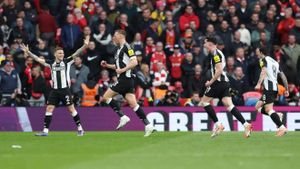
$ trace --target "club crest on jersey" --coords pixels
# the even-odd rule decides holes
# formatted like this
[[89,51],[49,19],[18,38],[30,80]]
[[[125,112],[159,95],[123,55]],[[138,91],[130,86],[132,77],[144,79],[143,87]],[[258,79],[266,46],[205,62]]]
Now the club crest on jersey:
[[134,53],[133,49],[132,49],[128,50],[128,52],[129,56],[133,56],[134,54]]
[[215,55],[213,58],[215,62],[220,62],[220,56],[219,55]]

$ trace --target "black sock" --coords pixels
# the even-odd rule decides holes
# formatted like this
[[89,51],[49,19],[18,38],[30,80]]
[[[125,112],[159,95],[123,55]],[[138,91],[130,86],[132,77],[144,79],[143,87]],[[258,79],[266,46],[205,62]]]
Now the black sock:
[[137,115],[142,121],[145,125],[151,124],[150,123],[146,117],[146,116],[142,108],[140,106],[135,112]]
[[52,115],[45,115],[44,120],[44,128],[50,129],[49,128],[50,124],[52,120]]
[[270,115],[270,116],[273,121],[277,126],[278,127],[280,127],[282,125],[282,121],[281,123],[280,118],[276,112],[275,112]]
[[210,105],[206,106],[204,108],[206,112],[207,112],[209,116],[213,121],[214,123],[218,122],[218,119],[214,110],[212,106]]
[[269,116],[270,115],[266,112],[264,107],[262,107],[261,112],[262,114],[267,115]]
[[243,124],[246,122],[244,118],[241,114],[239,110],[235,107],[231,110],[231,114],[233,114],[237,120],[241,122]]
[[77,115],[73,117],[73,119],[77,126],[80,126],[81,124],[79,114],[77,114]]
[[119,116],[120,117],[124,116],[123,112],[120,110],[120,107],[115,100],[112,99],[109,104],[109,105]]

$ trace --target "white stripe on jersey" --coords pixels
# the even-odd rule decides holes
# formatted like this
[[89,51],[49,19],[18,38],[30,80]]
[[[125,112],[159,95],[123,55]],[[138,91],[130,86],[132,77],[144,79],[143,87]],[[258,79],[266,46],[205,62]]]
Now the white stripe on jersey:
[[277,77],[280,71],[279,70],[279,66],[278,62],[274,60],[274,59],[269,56],[267,56],[264,58],[267,64],[266,71],[267,76],[266,77],[263,82],[264,87],[267,91],[268,90],[278,91],[278,86]]
[[65,80],[67,75],[66,74],[66,69],[65,71],[66,67],[66,66],[64,62],[61,62],[60,65],[62,68],[64,65],[65,69],[61,70],[60,69],[61,79],[61,88],[66,88],[67,86],[67,81]]
[[56,64],[55,62],[54,62],[51,67],[51,72],[52,78],[53,88],[56,89],[58,88],[57,79],[56,81],[57,73],[57,72],[52,70],[53,68]]
[[67,80],[68,86],[71,86],[70,71],[70,68],[71,66],[74,62],[74,60],[73,60],[67,63]]

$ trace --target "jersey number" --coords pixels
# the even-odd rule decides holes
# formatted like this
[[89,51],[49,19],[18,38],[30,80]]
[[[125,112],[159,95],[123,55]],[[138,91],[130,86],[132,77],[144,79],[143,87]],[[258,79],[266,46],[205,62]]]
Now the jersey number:
[[277,75],[277,71],[276,66],[273,65],[272,68],[274,77],[278,76]]
[[66,95],[65,97],[67,106],[69,103],[70,105],[70,99],[69,95]]

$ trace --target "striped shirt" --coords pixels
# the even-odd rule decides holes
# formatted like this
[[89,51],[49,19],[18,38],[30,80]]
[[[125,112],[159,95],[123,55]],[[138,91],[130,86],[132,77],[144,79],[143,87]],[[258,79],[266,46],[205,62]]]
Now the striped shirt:
[[278,62],[274,60],[274,59],[269,56],[263,57],[265,58],[260,59],[259,63],[261,68],[265,67],[266,69],[266,76],[264,80],[263,81],[263,85],[265,90],[272,91],[278,91],[278,86],[277,77],[278,75],[281,71],[279,67],[279,66]]
[[72,64],[74,61],[72,57],[67,57],[69,58],[62,59],[64,60],[58,63],[56,61],[52,60],[46,60],[46,63],[50,66],[51,70],[51,74],[53,83],[53,88],[56,89],[60,89],[69,88],[70,86],[70,68]]
[[[223,54],[220,50],[217,49],[214,51],[213,52],[211,60],[211,71],[212,77],[214,77],[216,70],[216,64],[221,63],[222,65],[223,70],[224,70],[224,69],[226,66],[225,56]],[[229,80],[227,76],[225,71],[223,71],[222,70],[222,72],[221,76],[216,80],[219,81],[224,81],[229,82]]]
[[[123,44],[125,45],[120,46],[115,54],[115,64],[117,69],[120,69],[126,67],[130,60],[136,58],[134,50],[131,47],[128,43]],[[118,74],[118,78],[122,77],[126,77],[128,78],[132,77],[132,70],[127,70],[127,71],[119,75]]]

